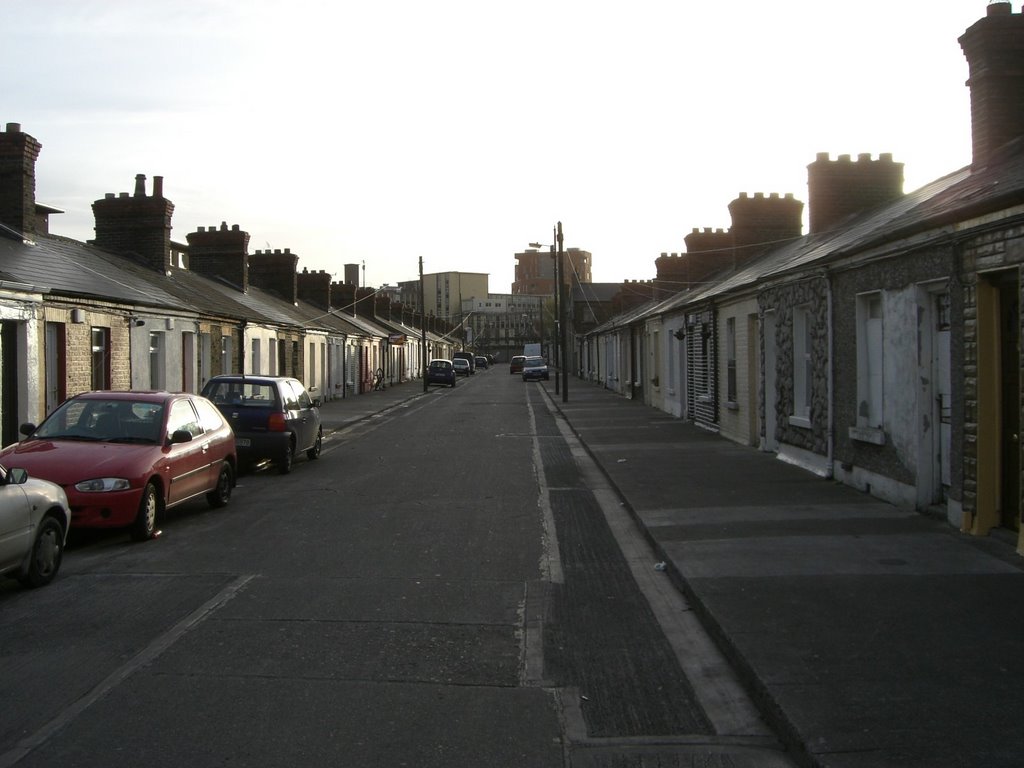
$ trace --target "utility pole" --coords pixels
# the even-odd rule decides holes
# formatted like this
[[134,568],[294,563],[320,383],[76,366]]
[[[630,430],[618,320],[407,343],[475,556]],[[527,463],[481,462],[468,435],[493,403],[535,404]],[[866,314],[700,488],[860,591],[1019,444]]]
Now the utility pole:
[[[553,232],[551,250],[555,280],[554,287],[554,310],[555,316],[553,340],[552,358],[557,368],[561,369],[559,351],[561,346],[560,335],[561,316],[559,312],[560,276],[559,260],[557,256],[557,228],[553,226]],[[556,395],[560,393],[560,370],[556,372],[555,391]]]
[[[564,279],[560,276],[558,282],[558,294],[562,294],[559,309],[561,332],[561,352],[562,356],[561,369],[562,389],[561,393],[563,402],[568,402],[568,366],[569,360],[568,329],[566,320],[567,298],[563,293],[564,287]],[[557,261],[560,267],[560,272],[564,274],[565,266],[563,262],[564,257],[562,224],[559,220],[557,224],[557,232],[556,239],[558,251]]]
[[423,390],[425,394],[428,390],[427,369],[429,362],[427,359],[426,334],[426,319],[424,289],[423,272],[423,259],[421,255],[419,260],[420,295],[421,313],[421,353]]

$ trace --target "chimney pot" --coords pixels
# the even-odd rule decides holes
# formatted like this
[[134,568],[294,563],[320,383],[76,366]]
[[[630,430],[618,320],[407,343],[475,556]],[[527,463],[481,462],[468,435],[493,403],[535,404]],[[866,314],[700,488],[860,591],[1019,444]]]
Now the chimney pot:
[[159,199],[163,198],[163,176],[154,176],[153,181],[153,197]]
[[137,174],[135,178],[135,186],[134,195],[137,197],[145,197],[145,184],[146,176],[143,174]]

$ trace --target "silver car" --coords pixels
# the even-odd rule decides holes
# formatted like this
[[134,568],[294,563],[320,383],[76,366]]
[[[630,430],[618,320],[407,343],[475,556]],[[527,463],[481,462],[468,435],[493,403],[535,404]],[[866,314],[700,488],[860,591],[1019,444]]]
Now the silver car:
[[0,574],[15,578],[28,587],[44,586],[54,579],[61,564],[71,516],[66,495],[61,487],[49,481],[29,477],[25,469],[0,467]]

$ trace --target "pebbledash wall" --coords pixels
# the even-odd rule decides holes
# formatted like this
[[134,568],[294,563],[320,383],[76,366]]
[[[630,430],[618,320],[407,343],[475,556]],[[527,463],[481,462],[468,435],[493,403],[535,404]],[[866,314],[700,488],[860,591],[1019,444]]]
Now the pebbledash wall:
[[[828,372],[832,362],[829,349],[827,288],[824,278],[813,276],[801,281],[766,289],[758,297],[759,315],[763,329],[765,312],[775,312],[775,339],[764,339],[761,355],[762,381],[764,381],[765,347],[774,342],[777,375],[775,402],[766,402],[762,388],[761,424],[765,423],[764,409],[773,408],[777,416],[775,440],[781,445],[780,456],[788,445],[823,459],[828,456],[829,440],[828,428],[829,402]],[[794,366],[793,309],[805,306],[810,316],[812,371],[809,426],[805,427],[791,423],[795,407],[793,372]]]

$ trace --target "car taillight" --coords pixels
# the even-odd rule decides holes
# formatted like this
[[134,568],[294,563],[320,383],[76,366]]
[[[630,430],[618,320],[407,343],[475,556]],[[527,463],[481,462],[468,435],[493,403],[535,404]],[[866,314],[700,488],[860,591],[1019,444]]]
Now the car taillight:
[[268,425],[268,431],[287,431],[287,426],[285,417],[283,413],[275,413],[270,414]]

